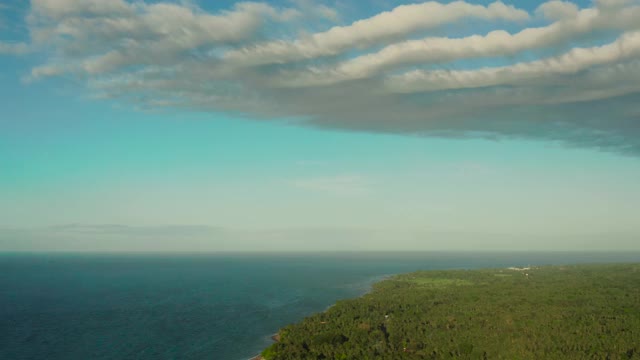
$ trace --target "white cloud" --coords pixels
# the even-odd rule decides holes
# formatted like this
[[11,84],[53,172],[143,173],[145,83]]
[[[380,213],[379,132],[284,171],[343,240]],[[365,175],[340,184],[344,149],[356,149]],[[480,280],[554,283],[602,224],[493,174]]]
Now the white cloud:
[[603,9],[620,8],[632,3],[634,1],[632,0],[595,0],[594,2],[597,7]]
[[44,77],[57,76],[65,73],[65,68],[63,65],[55,64],[45,65],[33,68],[31,71],[30,75],[24,78],[25,82],[29,82],[40,79]]
[[541,78],[577,73],[593,66],[609,64],[640,57],[640,31],[625,34],[615,41],[607,45],[589,48],[575,48],[560,56],[529,62],[500,67],[494,67],[471,70],[464,70],[448,71],[444,70],[428,71],[417,70],[390,78],[388,84],[393,91],[402,92],[431,91],[494,86],[508,84],[512,85],[524,82],[538,82]]
[[45,16],[53,21],[59,21],[70,16],[81,16],[86,15],[111,17],[132,15],[134,11],[134,7],[130,4],[122,0],[32,0],[31,3],[33,15],[40,16]]
[[[395,68],[418,64],[444,63],[463,59],[504,56],[512,56],[522,52],[560,44],[578,36],[597,30],[627,30],[640,28],[640,6],[627,9],[604,13],[588,9],[577,12],[547,26],[535,28],[526,28],[514,34],[501,30],[495,30],[485,35],[473,35],[461,38],[431,37],[419,40],[409,40],[389,45],[378,51],[353,58],[329,68],[313,68],[289,73],[273,85],[291,87],[321,86],[370,77]],[[551,2],[542,5],[551,4],[556,2]]]
[[264,3],[244,2],[236,4],[233,9],[216,14],[209,14],[198,8],[170,3],[146,3],[142,2],[128,3],[124,1],[80,0],[34,0],[29,18],[34,41],[42,46],[54,46],[57,54],[74,65],[67,68],[90,74],[99,74],[113,71],[125,66],[151,64],[171,64],[195,51],[206,53],[217,46],[225,46],[251,39],[266,21],[287,21],[295,17],[297,13],[291,9],[278,10]]
[[304,59],[335,55],[353,48],[365,48],[389,41],[410,34],[419,30],[430,29],[449,23],[460,21],[466,18],[475,18],[487,20],[498,20],[521,21],[528,19],[529,15],[524,11],[500,2],[495,2],[485,6],[470,4],[463,1],[456,1],[446,4],[431,1],[423,3],[399,6],[390,11],[381,13],[369,18],[357,21],[347,26],[336,26],[324,32],[317,33],[292,41],[279,40],[259,44],[227,52],[224,57],[227,60],[246,65],[254,65],[276,63],[284,63]]
[[336,9],[325,4],[322,4],[315,1],[309,0],[292,0],[300,14],[301,17],[305,17],[314,18],[324,19],[328,20],[332,22],[338,22],[342,19],[339,13]]
[[567,19],[574,18],[578,15],[579,9],[577,5],[568,1],[552,0],[542,4],[536,9],[536,13],[548,19],[556,21],[561,20]]

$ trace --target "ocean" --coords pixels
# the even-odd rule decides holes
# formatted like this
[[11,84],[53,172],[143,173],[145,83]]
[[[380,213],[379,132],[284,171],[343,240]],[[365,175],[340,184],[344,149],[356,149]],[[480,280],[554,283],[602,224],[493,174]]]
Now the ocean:
[[0,254],[0,359],[15,360],[27,359],[70,360],[113,359],[190,359],[245,360],[258,353],[271,343],[270,336],[283,326],[325,309],[339,299],[356,297],[369,290],[371,283],[393,274],[425,269],[477,268],[556,264],[609,262],[640,262],[640,253],[501,253],[427,252],[421,253],[316,253],[257,254],[237,253],[201,254]]

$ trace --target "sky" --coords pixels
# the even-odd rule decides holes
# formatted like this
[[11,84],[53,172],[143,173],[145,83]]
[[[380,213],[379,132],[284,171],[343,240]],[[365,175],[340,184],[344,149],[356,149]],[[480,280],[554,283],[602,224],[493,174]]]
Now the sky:
[[451,2],[327,1],[288,0],[263,2],[208,1],[8,0],[0,6],[0,251],[200,251],[577,250],[640,251],[640,75],[640,2],[619,0],[526,2],[456,1]]

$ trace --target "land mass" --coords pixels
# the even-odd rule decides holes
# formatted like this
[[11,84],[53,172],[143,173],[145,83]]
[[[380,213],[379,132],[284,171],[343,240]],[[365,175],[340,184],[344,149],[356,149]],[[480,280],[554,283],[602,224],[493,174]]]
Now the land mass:
[[338,359],[442,359],[461,358],[486,359],[640,359],[640,264],[613,264],[609,265],[582,265],[473,270],[423,271],[398,275],[375,284],[371,292],[359,298],[340,301],[326,311],[311,316],[296,324],[289,325],[280,331],[278,341],[263,351],[262,358],[266,360]]

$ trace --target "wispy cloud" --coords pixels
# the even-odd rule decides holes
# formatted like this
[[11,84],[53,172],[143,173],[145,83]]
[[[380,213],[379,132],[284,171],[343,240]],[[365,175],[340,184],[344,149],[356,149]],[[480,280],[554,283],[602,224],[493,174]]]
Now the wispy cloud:
[[491,167],[485,164],[472,162],[463,163],[454,165],[455,172],[459,175],[464,176],[481,176],[486,175],[492,173]]
[[[262,119],[288,117],[318,127],[431,136],[543,139],[640,155],[640,129],[637,105],[640,101],[640,0],[598,0],[585,7],[566,1],[550,0],[529,11],[499,1],[484,5],[466,1],[441,2],[431,1],[396,6],[374,15],[336,26],[345,16],[332,4],[302,0],[287,2],[285,6],[262,2],[239,2],[227,9],[208,11],[192,3],[130,1],[72,0],[33,0],[26,22],[31,36],[30,44],[0,43],[0,54],[38,51],[45,60],[25,77],[29,81],[67,74],[83,80],[97,97],[123,99],[149,108],[172,107],[234,112]],[[483,26],[450,26],[466,23]]]
[[53,233],[82,235],[80,234],[97,235],[114,235],[137,236],[175,236],[179,237],[192,236],[205,236],[214,234],[222,230],[219,228],[202,225],[176,225],[154,226],[135,226],[116,224],[63,224],[49,227],[41,230]]
[[24,43],[12,43],[4,42],[0,41],[0,55],[2,54],[15,55],[20,55],[28,53],[30,49],[29,45]]
[[298,160],[294,162],[295,165],[299,167],[311,168],[315,168],[327,165],[327,162],[319,160],[312,160],[304,159],[302,160]]
[[342,195],[353,195],[364,194],[370,191],[370,181],[366,178],[360,175],[340,175],[338,176],[314,177],[297,179],[290,182],[291,185],[297,188],[317,192],[328,193]]

